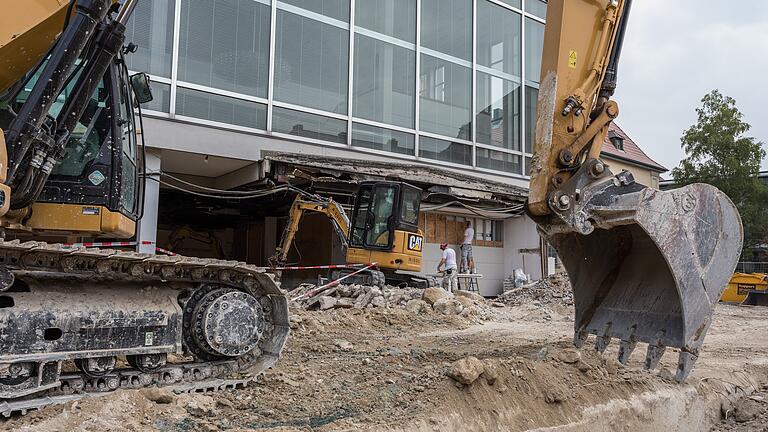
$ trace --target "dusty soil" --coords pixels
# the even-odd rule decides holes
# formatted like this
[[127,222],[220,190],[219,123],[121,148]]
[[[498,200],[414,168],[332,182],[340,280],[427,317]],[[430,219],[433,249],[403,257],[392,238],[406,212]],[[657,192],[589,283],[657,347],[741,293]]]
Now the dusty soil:
[[[617,430],[764,431],[767,418],[765,401],[768,372],[768,308],[719,306],[698,366],[684,386],[670,379],[676,364],[676,353],[668,351],[660,373],[647,373],[640,370],[645,350],[640,346],[625,369],[614,360],[618,348],[612,345],[603,356],[585,348],[576,357],[569,347],[572,335],[572,312],[566,307],[552,308],[525,305],[494,308],[490,322],[429,312],[413,313],[403,309],[337,309],[320,312],[295,310],[295,328],[282,361],[249,388],[216,394],[174,395],[160,389],[117,393],[105,397],[87,399],[2,422],[0,429],[27,431],[215,431],[219,430],[296,431],[428,431]],[[466,387],[445,376],[455,361],[471,355],[485,361],[487,373]],[[757,403],[754,417],[744,413],[745,422],[736,422],[734,409],[746,400]]]

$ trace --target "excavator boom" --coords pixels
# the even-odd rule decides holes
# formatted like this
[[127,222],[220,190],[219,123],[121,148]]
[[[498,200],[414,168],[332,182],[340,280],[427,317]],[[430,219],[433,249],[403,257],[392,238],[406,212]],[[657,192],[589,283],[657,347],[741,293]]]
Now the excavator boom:
[[557,251],[570,277],[574,292],[576,314],[574,344],[582,346],[590,334],[596,335],[596,349],[603,352],[613,337],[620,340],[619,361],[625,364],[638,342],[648,343],[645,368],[654,369],[668,346],[680,349],[677,379],[683,381],[691,370],[711,321],[713,310],[735,267],[741,250],[743,231],[739,214],[730,199],[715,187],[699,183],[665,193],[637,183],[630,172],[614,173],[600,156],[610,123],[619,116],[619,106],[611,97],[616,87],[619,59],[631,8],[631,0],[549,0],[539,95],[535,145],[532,165],[528,211],[544,237]]

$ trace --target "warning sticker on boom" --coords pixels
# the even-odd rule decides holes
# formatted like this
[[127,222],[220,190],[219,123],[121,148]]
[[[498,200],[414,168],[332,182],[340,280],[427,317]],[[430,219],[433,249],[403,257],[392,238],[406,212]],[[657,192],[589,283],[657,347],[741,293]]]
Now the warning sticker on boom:
[[576,51],[572,50],[569,53],[569,62],[568,64],[569,68],[576,69],[578,60],[578,55]]

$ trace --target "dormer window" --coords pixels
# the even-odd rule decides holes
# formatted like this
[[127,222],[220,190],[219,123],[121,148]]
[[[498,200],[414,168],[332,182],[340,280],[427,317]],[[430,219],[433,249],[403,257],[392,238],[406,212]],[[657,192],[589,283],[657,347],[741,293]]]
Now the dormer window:
[[613,131],[610,131],[608,135],[609,140],[612,144],[617,150],[624,151],[624,138],[618,134]]

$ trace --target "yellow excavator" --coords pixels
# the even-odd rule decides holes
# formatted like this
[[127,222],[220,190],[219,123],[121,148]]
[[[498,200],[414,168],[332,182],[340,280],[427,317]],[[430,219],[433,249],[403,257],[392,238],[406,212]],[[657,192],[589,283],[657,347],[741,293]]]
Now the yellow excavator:
[[137,4],[137,0],[28,0],[4,2],[0,22],[0,229],[0,415],[7,416],[100,392],[158,385],[172,385],[180,392],[242,386],[246,381],[232,378],[242,373],[258,373],[276,362],[289,332],[287,302],[270,274],[243,263],[183,257],[164,257],[125,252],[79,248],[72,249],[38,240],[77,237],[127,238],[133,236],[141,213],[144,179],[137,134],[142,119],[133,110],[152,98],[146,74],[129,75],[123,57],[136,49],[132,44],[125,45],[125,25]]
[[[123,58],[136,48],[125,44],[125,26],[138,0],[27,0],[4,2],[0,22],[0,216],[3,238],[0,242],[0,414],[9,415],[100,392],[157,385],[175,386],[178,391],[232,388],[247,382],[230,378],[243,372],[255,374],[274,364],[285,344],[289,330],[287,301],[268,272],[241,263],[184,257],[163,257],[124,252],[64,247],[39,240],[69,237],[131,237],[140,218],[144,179],[136,131],[142,119],[134,115],[135,102],[151,101],[148,79],[143,73],[129,76]],[[739,216],[731,201],[714,187],[698,184],[665,193],[639,185],[628,172],[612,173],[599,154],[609,123],[618,116],[618,105],[610,99],[616,85],[617,68],[631,4],[630,0],[549,0],[528,211],[542,234],[557,250],[572,280],[576,304],[575,344],[582,345],[590,333],[597,336],[597,349],[603,351],[613,337],[621,340],[619,358],[625,362],[638,342],[648,343],[646,366],[653,369],[668,346],[681,349],[677,376],[681,381],[691,371],[712,318],[713,308],[734,269],[741,249],[742,229]]]
[[334,270],[331,274],[331,279],[339,279],[347,273],[355,272],[354,283],[377,286],[382,286],[386,283],[393,285],[407,285],[424,288],[435,285],[435,281],[415,274],[422,270],[423,234],[419,229],[418,223],[422,194],[421,189],[402,182],[386,181],[366,181],[359,184],[353,209],[351,222],[342,206],[334,200],[306,193],[298,194],[291,207],[288,220],[275,255],[271,261],[276,265],[284,265],[288,260],[289,254],[303,217],[307,212],[323,214],[330,220],[345,252],[347,264],[376,264],[376,268],[358,272],[354,270]]
[[575,308],[575,345],[582,346],[590,334],[596,335],[596,349],[602,353],[613,338],[620,340],[619,361],[625,364],[638,342],[648,343],[645,367],[654,370],[667,347],[679,348],[679,357],[676,378],[683,381],[695,363],[712,318],[714,309],[736,266],[742,246],[743,232],[740,217],[732,201],[715,187],[699,183],[664,193],[637,183],[629,172],[614,173],[600,155],[609,124],[619,116],[619,105],[611,99],[617,84],[618,66],[632,4],[632,0],[549,0],[548,5],[528,206],[528,213],[536,222],[542,235],[557,250],[573,285]]

